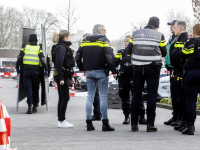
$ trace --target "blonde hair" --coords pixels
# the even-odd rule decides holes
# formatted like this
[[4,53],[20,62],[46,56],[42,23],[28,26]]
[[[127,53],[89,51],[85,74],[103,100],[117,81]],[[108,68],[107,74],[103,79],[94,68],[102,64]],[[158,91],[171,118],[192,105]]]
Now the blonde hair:
[[132,36],[130,35],[128,35],[124,38],[132,38]]
[[57,42],[63,40],[64,37],[68,37],[70,34],[70,32],[66,30],[61,30],[59,33],[59,34],[55,32],[53,34],[52,42],[55,43],[59,43]]

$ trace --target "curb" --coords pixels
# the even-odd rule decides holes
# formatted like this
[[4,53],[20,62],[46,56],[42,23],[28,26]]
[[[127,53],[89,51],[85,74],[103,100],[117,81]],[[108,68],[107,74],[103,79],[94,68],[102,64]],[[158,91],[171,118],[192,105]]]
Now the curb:
[[[156,103],[156,107],[167,109],[169,110],[173,110],[171,105],[164,104],[158,103]],[[196,112],[196,115],[200,116],[200,111],[198,109]]]

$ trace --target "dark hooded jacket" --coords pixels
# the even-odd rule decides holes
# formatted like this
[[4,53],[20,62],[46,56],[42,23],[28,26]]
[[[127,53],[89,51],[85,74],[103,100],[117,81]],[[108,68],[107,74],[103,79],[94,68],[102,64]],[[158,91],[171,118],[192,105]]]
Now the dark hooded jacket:
[[[83,40],[81,45],[78,50],[75,58],[76,60],[77,65],[80,71],[96,70],[105,69],[105,65],[107,64],[109,69],[110,69],[113,74],[116,74],[115,62],[115,58],[113,52],[112,46],[111,46],[109,41],[104,34],[94,34],[90,36],[85,37],[87,38]],[[83,57],[83,62],[82,60]]]

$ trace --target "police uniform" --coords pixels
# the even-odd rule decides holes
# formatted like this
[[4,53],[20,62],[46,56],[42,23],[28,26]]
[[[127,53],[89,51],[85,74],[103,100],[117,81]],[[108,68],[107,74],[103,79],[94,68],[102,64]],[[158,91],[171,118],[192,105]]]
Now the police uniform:
[[[130,112],[130,90],[133,95],[133,91],[132,84],[134,83],[130,83],[133,81],[133,67],[131,64],[131,56],[126,53],[125,49],[121,49],[123,50],[118,50],[117,54],[115,57],[116,66],[118,66],[120,63],[120,69],[118,74],[120,74],[119,77],[118,81],[119,83],[119,95],[121,99],[122,97],[122,109],[125,116],[125,120],[124,120],[123,124],[129,124],[130,122],[129,116]],[[146,124],[146,120],[144,118],[145,113],[145,109],[143,101],[143,99],[140,103],[139,109],[140,118],[139,122],[142,124]]]
[[186,61],[183,59],[179,59],[179,54],[187,40],[188,40],[188,33],[186,32],[184,32],[180,34],[180,35],[170,48],[170,57],[172,68],[170,71],[170,87],[172,102],[173,110],[173,114],[176,119],[177,117],[177,120],[176,121],[171,123],[172,126],[175,126],[174,129],[177,130],[184,125],[185,115],[185,104],[186,98],[184,84],[183,85],[184,79],[184,74],[183,63]]
[[[39,80],[41,84],[41,105],[45,105],[46,103],[45,99],[46,101],[45,94],[45,86],[44,73],[44,69],[42,64],[40,60],[40,64],[39,67],[40,65],[39,70]],[[49,78],[51,69],[50,62],[50,57],[47,53],[47,62],[48,76]],[[38,93],[38,104],[39,102],[39,91]]]
[[194,124],[196,117],[196,108],[197,96],[200,90],[200,37],[196,38],[192,38],[186,43],[184,47],[180,53],[180,57],[183,59],[187,59],[184,65],[186,72],[184,81],[185,85],[186,93],[186,124],[182,129],[182,133],[185,134],[193,135],[194,133]]
[[[19,70],[19,67],[22,61],[23,61],[23,84],[26,91],[28,107],[28,111],[27,112],[28,114],[32,114],[32,110],[33,112],[37,112],[38,91],[39,89],[39,71],[38,73],[39,67],[39,61],[41,61],[46,71],[47,69],[44,56],[42,50],[38,44],[37,46],[37,39],[36,34],[32,34],[31,33],[29,43],[30,41],[30,45],[26,45],[26,47],[21,49],[21,50],[16,63],[16,70]],[[33,109],[32,107],[33,104]]]
[[157,91],[159,83],[159,78],[161,66],[162,59],[166,54],[166,44],[165,39],[163,34],[154,29],[159,27],[159,19],[156,17],[151,17],[149,20],[148,24],[144,29],[138,30],[133,32],[133,36],[130,41],[128,47],[127,45],[127,50],[128,54],[131,54],[131,59],[132,65],[134,65],[135,66],[133,79],[134,80],[133,85],[134,83],[133,95],[131,105],[131,126],[133,132],[138,131],[138,124],[139,108],[139,104],[142,99],[142,93],[145,81],[147,82],[147,132],[150,132],[157,131],[157,129],[154,125],[157,95]]

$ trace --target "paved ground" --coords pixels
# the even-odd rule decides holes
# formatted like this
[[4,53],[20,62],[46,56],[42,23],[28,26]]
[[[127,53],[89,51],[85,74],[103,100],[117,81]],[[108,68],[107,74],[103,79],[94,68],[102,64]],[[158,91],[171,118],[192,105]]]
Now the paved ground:
[[195,136],[182,135],[179,131],[174,131],[172,127],[163,125],[163,122],[171,117],[171,111],[169,110],[157,108],[157,115],[155,124],[158,128],[158,132],[154,133],[146,133],[146,126],[142,125],[139,126],[139,132],[131,132],[130,125],[122,125],[123,115],[121,110],[115,109],[109,109],[108,114],[110,120],[110,124],[117,130],[113,132],[102,132],[101,130],[102,122],[93,122],[96,130],[91,132],[86,132],[85,115],[85,107],[86,97],[75,97],[70,100],[66,114],[68,122],[72,123],[76,126],[72,129],[67,129],[57,128],[56,106],[57,104],[57,91],[50,87],[50,95],[51,97],[49,110],[48,113],[43,105],[38,108],[38,113],[30,115],[25,114],[27,110],[27,106],[24,99],[20,104],[19,111],[16,113],[16,96],[17,92],[16,85],[16,81],[9,79],[0,79],[0,96],[2,102],[6,107],[12,120],[11,137],[11,148],[18,147],[18,150],[132,150],[136,149],[141,150],[145,149],[148,150],[194,150],[200,149],[200,117],[197,117]]

